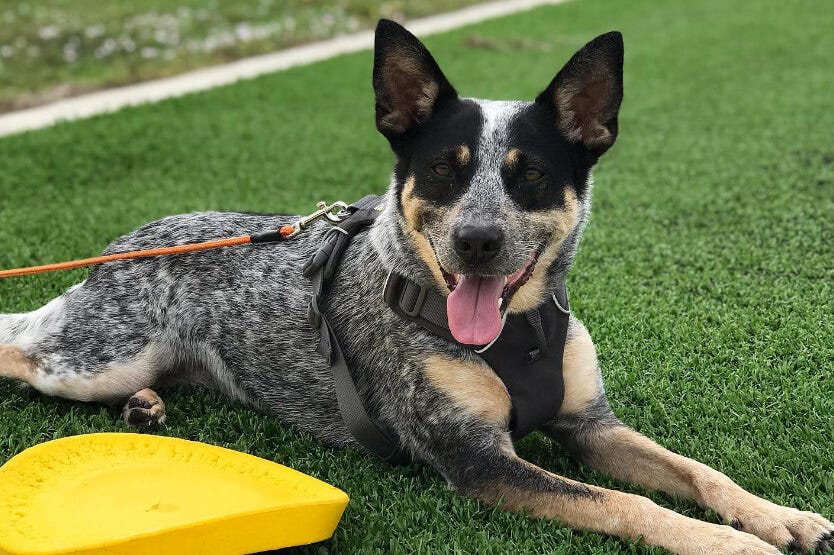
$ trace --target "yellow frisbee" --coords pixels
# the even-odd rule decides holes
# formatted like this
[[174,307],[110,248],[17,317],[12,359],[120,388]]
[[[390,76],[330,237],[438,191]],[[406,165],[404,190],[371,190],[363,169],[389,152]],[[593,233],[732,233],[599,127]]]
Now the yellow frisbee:
[[0,554],[16,555],[99,554],[121,555],[134,553],[223,555],[245,554],[316,542],[331,537],[347,504],[348,496],[337,488],[295,470],[250,455],[210,445],[167,437],[135,434],[105,433],[69,437],[37,445],[14,457],[0,469]]

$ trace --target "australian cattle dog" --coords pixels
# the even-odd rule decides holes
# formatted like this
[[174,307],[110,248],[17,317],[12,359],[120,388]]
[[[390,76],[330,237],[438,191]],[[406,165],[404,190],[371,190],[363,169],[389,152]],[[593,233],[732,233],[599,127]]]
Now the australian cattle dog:
[[[377,127],[395,154],[394,170],[374,223],[353,237],[318,307],[328,316],[368,415],[395,434],[399,446],[411,459],[431,465],[461,494],[577,528],[635,539],[679,553],[779,553],[779,549],[822,552],[834,548],[834,524],[817,514],[779,506],[744,490],[719,471],[663,448],[617,419],[607,402],[593,342],[584,325],[554,296],[570,268],[589,217],[593,166],[615,142],[623,90],[623,40],[617,31],[598,36],[578,51],[533,101],[493,101],[460,97],[423,44],[400,25],[383,19],[377,26],[373,75]],[[333,225],[321,221],[281,245],[249,245],[192,254],[107,263],[93,268],[87,279],[32,313],[0,316],[0,375],[26,382],[46,395],[123,405],[126,421],[137,426],[160,425],[165,419],[164,403],[155,391],[173,383],[211,387],[310,433],[328,444],[363,450],[339,410],[331,365],[316,351],[320,331],[309,319],[311,283],[300,270],[317,251]],[[554,369],[559,379],[559,407],[536,426],[586,465],[615,477],[695,501],[715,511],[727,526],[692,519],[662,507],[644,497],[580,483],[529,463],[515,453],[511,431],[514,402],[506,383],[486,361],[482,347],[498,339],[509,319],[549,303],[558,303],[567,318]],[[115,253],[274,230],[296,219],[289,216],[225,212],[206,212],[166,217],[115,240],[105,252]],[[443,299],[450,336],[435,333],[394,311],[382,296],[392,270]]]

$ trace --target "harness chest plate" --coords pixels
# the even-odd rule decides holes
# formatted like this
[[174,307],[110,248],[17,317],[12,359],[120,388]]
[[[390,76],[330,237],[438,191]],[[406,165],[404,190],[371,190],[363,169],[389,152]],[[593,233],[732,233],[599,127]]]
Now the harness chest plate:
[[[512,408],[510,427],[513,439],[520,439],[539,427],[557,414],[564,397],[562,363],[569,319],[566,294],[563,285],[550,300],[526,313],[507,315],[501,334],[492,344],[480,349],[470,346],[493,370],[503,382],[511,398]],[[351,238],[375,221],[383,199],[377,196],[368,196],[350,206],[348,216],[327,234],[320,249],[304,268],[304,275],[313,280],[313,294],[310,305],[310,320],[320,331],[319,352],[325,356],[333,369],[338,402],[345,422],[357,441],[370,451],[391,462],[404,462],[406,458],[393,431],[376,423],[367,415],[329,322],[319,309],[321,292],[338,269],[338,264]],[[448,328],[445,297],[432,289],[418,284],[399,274],[391,272],[386,283],[384,299],[394,312],[436,335],[455,342]]]
[[563,356],[569,318],[569,313],[563,312],[554,300],[537,309],[545,339],[543,346],[536,337],[539,332],[525,315],[515,315],[508,317],[502,333],[493,345],[480,355],[503,381],[511,398],[513,414],[510,425],[514,439],[520,439],[556,416],[564,398],[564,385],[562,372]]
[[[490,345],[482,347],[469,346],[487,363],[503,382],[511,398],[512,410],[510,427],[513,439],[520,439],[536,429],[557,414],[564,398],[564,387],[562,371],[563,357],[570,312],[564,308],[567,304],[563,289],[545,303],[525,313],[507,315],[500,335]],[[445,297],[393,272],[388,279],[385,291],[385,301],[396,313],[429,331],[452,342],[456,342],[448,328]],[[556,296],[562,296],[564,300],[559,301]]]

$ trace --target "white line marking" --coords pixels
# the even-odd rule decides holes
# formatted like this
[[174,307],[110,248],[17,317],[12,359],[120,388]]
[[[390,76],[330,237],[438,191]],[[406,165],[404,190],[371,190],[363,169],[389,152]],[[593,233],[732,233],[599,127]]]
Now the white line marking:
[[[227,64],[194,71],[167,78],[102,91],[57,101],[43,106],[0,115],[0,136],[46,127],[60,121],[77,119],[117,110],[123,107],[152,102],[212,88],[301,65],[305,65],[339,55],[373,48],[373,30],[356,33],[259,56],[243,59]],[[467,25],[531,9],[537,6],[559,4],[567,0],[502,0],[473,6],[456,11],[418,19],[405,23],[414,34],[423,36],[443,32]]]

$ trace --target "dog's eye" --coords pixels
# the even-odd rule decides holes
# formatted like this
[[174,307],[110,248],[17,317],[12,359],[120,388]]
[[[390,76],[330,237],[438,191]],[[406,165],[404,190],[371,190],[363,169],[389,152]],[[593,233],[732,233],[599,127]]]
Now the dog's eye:
[[543,177],[543,173],[539,170],[535,168],[529,167],[525,172],[523,177],[524,181],[529,182],[533,182],[537,181]]
[[432,168],[435,173],[440,176],[444,177],[448,177],[452,175],[452,170],[448,163],[442,163],[435,164]]

